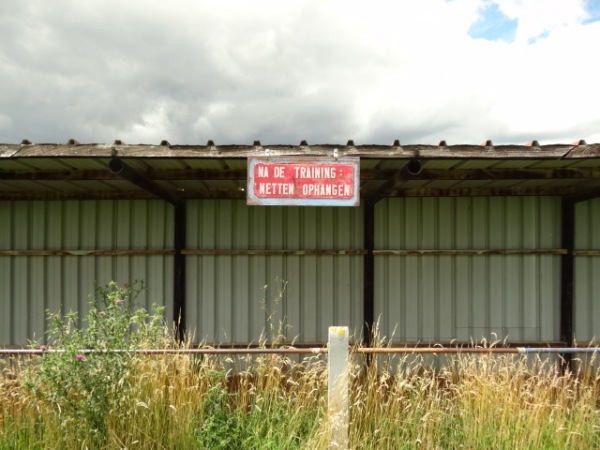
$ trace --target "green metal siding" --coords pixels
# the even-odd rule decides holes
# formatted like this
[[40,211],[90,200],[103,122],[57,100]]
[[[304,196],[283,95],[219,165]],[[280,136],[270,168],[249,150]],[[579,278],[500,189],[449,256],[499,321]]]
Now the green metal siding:
[[[0,256],[0,300],[3,312],[0,319],[0,343],[4,345],[25,345],[29,339],[43,339],[45,331],[45,310],[86,312],[88,303],[88,297],[93,291],[94,282],[104,284],[112,280],[122,283],[137,279],[144,280],[147,287],[138,299],[140,305],[147,308],[153,303],[167,305],[167,317],[172,317],[172,256],[157,255],[149,256]],[[172,247],[172,211],[163,201],[66,201],[0,202],[0,250],[64,250],[82,252],[96,250],[161,249]]]
[[[558,339],[560,280],[560,255],[387,255],[375,257],[375,306],[382,334],[398,341],[422,342],[459,340],[508,339],[513,342],[524,341],[549,341]],[[560,248],[560,200],[555,198],[521,197],[477,197],[473,198],[402,198],[385,200],[376,206],[376,249],[463,250],[547,250]]]
[[[197,341],[244,344],[258,341],[263,331],[269,333],[269,314],[275,327],[282,321],[287,337],[304,343],[325,342],[329,325],[348,325],[357,337],[362,329],[363,257],[359,255],[302,255],[305,250],[363,250],[363,208],[249,207],[243,201],[199,200],[187,202],[187,247],[191,250],[241,250],[235,255],[187,255],[187,325]],[[381,333],[398,341],[479,340],[483,337],[523,341],[551,341],[559,339],[560,255],[375,255],[375,315],[380,318]],[[375,250],[475,250],[498,249],[548,250],[560,248],[560,199],[552,197],[477,197],[469,198],[402,198],[381,200],[375,207]],[[147,287],[139,300],[144,307],[156,303],[167,305],[167,318],[173,317],[173,256],[158,255],[78,256],[0,256],[0,345],[25,345],[29,339],[42,337],[45,331],[45,310],[72,309],[84,311],[94,282],[145,280]],[[68,250],[81,252],[97,250],[173,249],[173,207],[160,200],[114,201],[0,201],[0,250]],[[587,342],[598,335],[600,262],[598,256],[575,256],[575,331],[578,342]],[[576,250],[600,250],[600,203],[599,199],[580,203],[576,209]],[[245,250],[294,250],[298,254],[247,255]],[[280,305],[274,304],[282,279],[288,284]]]
[[[593,340],[597,346],[600,339],[600,256],[575,256],[575,262],[574,335],[579,344],[586,344]],[[590,250],[600,251],[600,199],[580,202],[576,206],[576,234],[575,251]]]
[[[290,340],[296,338],[298,342],[325,342],[329,325],[348,325],[356,332],[362,326],[362,257],[358,255],[191,255],[187,257],[188,326],[195,331],[196,339],[212,343],[238,343],[257,342],[263,332],[269,332],[270,324],[268,318],[272,314],[272,324],[277,328],[281,322],[286,324],[285,333]],[[247,206],[243,201],[208,201],[188,201],[188,248],[206,250],[299,250],[358,250],[362,248],[362,211],[358,208],[262,207]],[[279,292],[282,279],[287,283],[285,293],[279,306],[273,303]]]

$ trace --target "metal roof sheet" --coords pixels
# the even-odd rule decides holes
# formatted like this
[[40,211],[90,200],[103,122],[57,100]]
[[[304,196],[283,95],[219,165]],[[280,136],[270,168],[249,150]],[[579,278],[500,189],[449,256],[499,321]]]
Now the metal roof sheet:
[[[258,141],[251,145],[171,145],[130,145],[117,141],[113,144],[0,144],[0,200],[118,199],[125,198],[133,199],[152,198],[156,195],[123,178],[109,169],[111,158],[118,158],[156,186],[180,199],[227,198],[246,198],[247,157],[264,156],[276,157],[305,156],[313,157],[356,156],[361,157],[361,198],[378,200],[380,196],[479,196],[484,195],[597,196],[600,189],[600,145],[578,141],[573,144],[531,145],[492,145],[489,141],[481,145],[398,145],[355,145],[352,141],[345,145],[261,145]],[[420,173],[404,173],[408,161],[419,161]]]

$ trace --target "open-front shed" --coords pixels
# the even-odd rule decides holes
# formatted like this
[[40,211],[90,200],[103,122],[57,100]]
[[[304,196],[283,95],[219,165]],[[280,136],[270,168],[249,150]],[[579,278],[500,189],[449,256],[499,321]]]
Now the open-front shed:
[[[94,283],[145,281],[146,288],[139,299],[142,304],[164,303],[168,314],[199,341],[224,345],[249,345],[269,328],[269,317],[300,345],[325,343],[329,325],[349,325],[356,339],[370,339],[374,322],[379,324],[379,333],[397,344],[466,343],[495,337],[510,344],[567,345],[587,343],[597,337],[600,306],[600,144],[539,145],[536,140],[526,145],[446,145],[355,145],[351,140],[345,145],[262,145],[258,141],[251,145],[171,145],[164,140],[160,145],[82,144],[72,140],[66,144],[0,144],[0,346],[18,346],[45,333],[45,310],[85,310]],[[247,205],[248,157],[287,158],[300,156],[314,158],[360,157],[360,207]]]

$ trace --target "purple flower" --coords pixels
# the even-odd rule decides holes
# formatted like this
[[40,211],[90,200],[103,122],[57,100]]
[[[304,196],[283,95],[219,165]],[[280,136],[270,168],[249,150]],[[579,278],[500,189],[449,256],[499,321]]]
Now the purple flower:
[[123,304],[123,301],[121,300],[117,300],[116,299],[115,304],[119,306]]
[[81,354],[77,354],[76,357],[77,360],[80,361],[84,359],[84,356]]
[[39,350],[44,351],[47,349],[46,345],[40,345],[39,348]]

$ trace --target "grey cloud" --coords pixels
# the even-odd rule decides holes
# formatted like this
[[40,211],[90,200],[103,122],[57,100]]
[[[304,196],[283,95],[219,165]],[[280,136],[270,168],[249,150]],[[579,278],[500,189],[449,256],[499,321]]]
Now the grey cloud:
[[[34,0],[0,3],[0,25],[6,37],[0,45],[0,142],[19,142],[24,137],[39,142],[63,142],[72,137],[87,142],[110,142],[115,139],[149,143],[163,138],[176,143],[202,143],[209,139],[224,143],[248,143],[257,138],[266,143],[295,143],[304,138],[311,143],[342,143],[351,138],[364,143],[388,143],[397,138],[406,143],[433,142],[443,138],[457,142],[471,142],[483,136],[503,140],[514,138],[507,120],[490,118],[487,94],[478,97],[468,92],[425,102],[406,101],[404,94],[415,89],[427,90],[429,86],[404,85],[404,70],[419,71],[418,62],[405,60],[404,48],[414,46],[414,42],[392,43],[377,47],[369,40],[369,24],[360,17],[346,17],[344,7],[325,10],[322,2],[274,3],[259,2],[260,12],[245,8],[245,2],[206,2],[202,1],[154,2]],[[367,109],[361,104],[362,94],[384,83],[389,72],[399,81],[389,85],[395,90]],[[439,71],[440,92],[460,81],[460,67]],[[411,58],[432,57],[412,51]],[[485,76],[471,68],[468,76]],[[418,83],[421,79],[414,75],[411,82]]]

